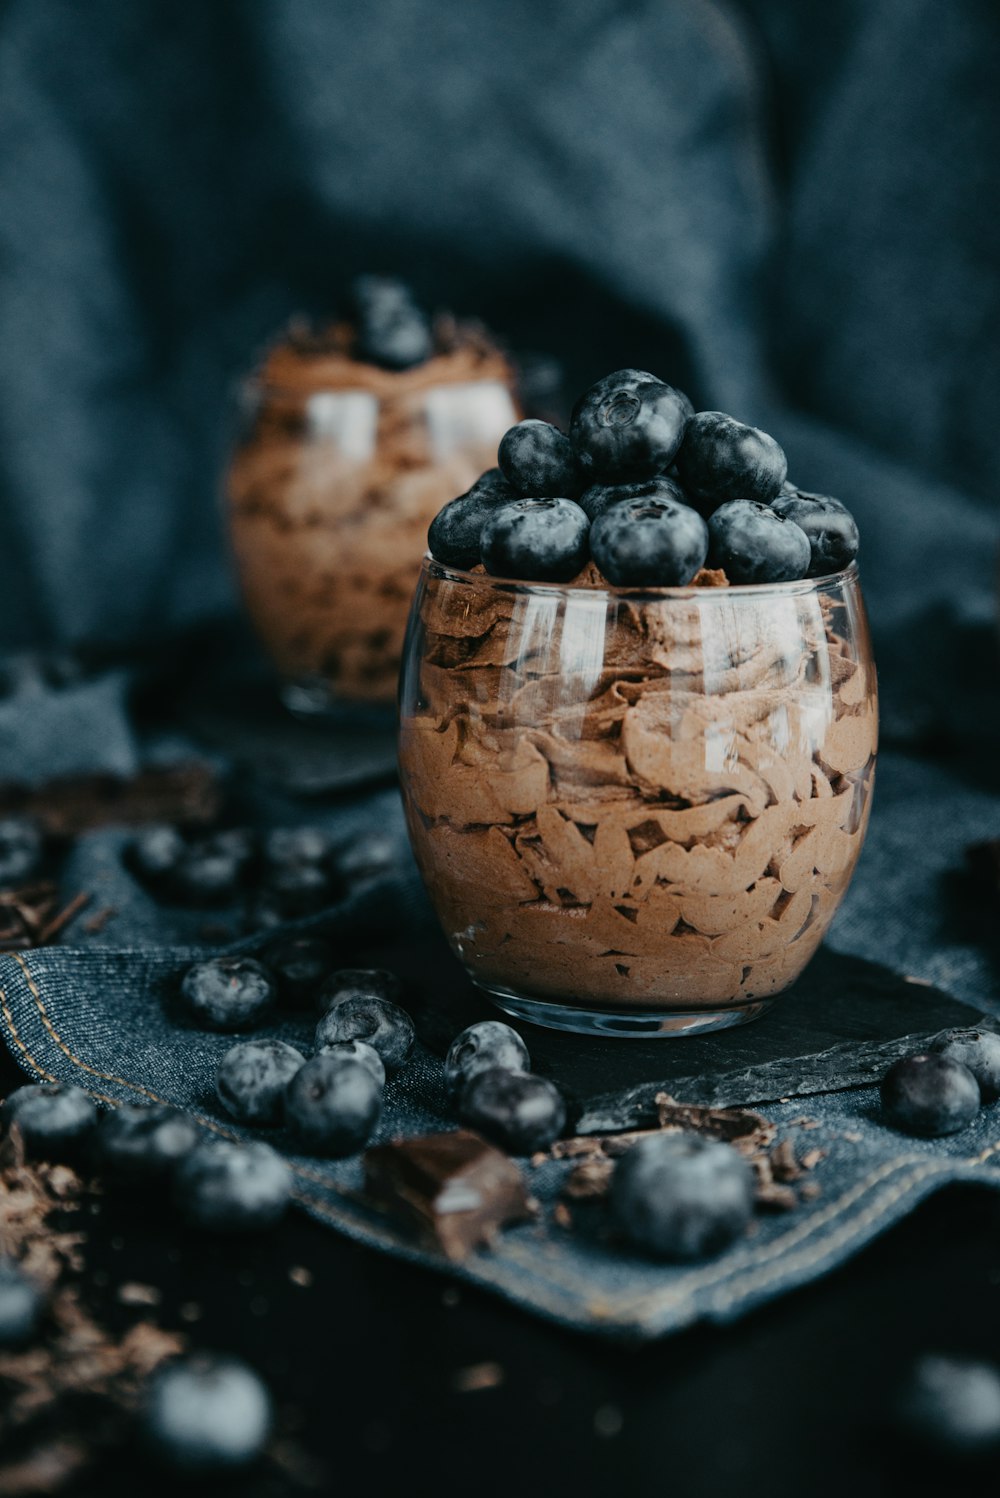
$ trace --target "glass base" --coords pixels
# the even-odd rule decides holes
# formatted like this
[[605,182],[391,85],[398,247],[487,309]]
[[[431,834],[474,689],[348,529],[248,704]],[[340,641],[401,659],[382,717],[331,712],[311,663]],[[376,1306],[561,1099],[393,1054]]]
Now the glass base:
[[591,1008],[577,1008],[567,1005],[526,998],[511,991],[478,983],[479,987],[496,1006],[511,1016],[546,1028],[581,1034],[590,1034],[642,1040],[647,1039],[674,1038],[735,1027],[753,1021],[772,1007],[774,997],[716,1009],[680,1010],[607,1011]]
[[353,728],[361,725],[374,728],[388,727],[395,732],[396,709],[394,700],[376,701],[338,697],[323,678],[302,678],[295,680],[285,680],[280,687],[280,695],[287,709],[298,719],[335,726],[344,725]]

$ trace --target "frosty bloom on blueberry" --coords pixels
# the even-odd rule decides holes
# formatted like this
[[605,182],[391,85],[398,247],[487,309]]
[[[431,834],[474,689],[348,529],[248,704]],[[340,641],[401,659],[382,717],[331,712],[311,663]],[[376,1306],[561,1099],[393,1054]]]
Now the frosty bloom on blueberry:
[[603,381],[582,396],[574,410],[571,422],[571,438],[581,465],[600,479],[641,479],[653,477],[665,471],[680,446],[689,418],[685,399],[669,385],[654,382],[611,385]]
[[570,439],[549,423],[538,420],[525,420],[512,427],[501,440],[498,452],[499,465],[509,483],[521,495],[534,497],[545,496],[574,498],[582,486],[579,465]]
[[743,499],[767,502],[778,494],[787,472],[787,463],[783,450],[770,434],[744,424],[721,412],[709,411],[695,414],[688,423],[675,461],[682,486],[694,499],[714,507],[728,500]]

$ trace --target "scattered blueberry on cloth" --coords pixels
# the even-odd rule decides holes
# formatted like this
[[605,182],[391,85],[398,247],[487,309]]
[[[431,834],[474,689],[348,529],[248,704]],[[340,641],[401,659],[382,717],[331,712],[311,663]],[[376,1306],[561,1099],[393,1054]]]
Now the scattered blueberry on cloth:
[[[662,1264],[608,1237],[607,1221],[600,1209],[581,1210],[572,1231],[560,1226],[552,1214],[573,1160],[524,1165],[530,1189],[543,1205],[540,1220],[505,1231],[493,1251],[475,1254],[457,1266],[415,1245],[396,1226],[360,1201],[361,1160],[321,1160],[305,1154],[283,1130],[247,1130],[233,1120],[216,1095],[216,1068],[234,1043],[234,1034],[179,1027],[164,997],[200,949],[174,946],[113,949],[95,944],[90,948],[56,947],[0,957],[0,1030],[8,1047],[31,1077],[80,1084],[103,1106],[158,1100],[186,1109],[207,1135],[266,1140],[289,1160],[297,1205],[343,1234],[391,1255],[451,1273],[560,1324],[623,1339],[651,1339],[701,1320],[726,1322],[836,1266],[945,1183],[968,1180],[1000,1187],[1000,1105],[985,1106],[970,1126],[942,1140],[912,1140],[884,1126],[874,1087],[763,1105],[762,1110],[800,1159],[818,1150],[818,1162],[803,1178],[819,1190],[788,1212],[757,1211],[751,1236],[739,1238],[717,1257],[681,1266]],[[455,1127],[443,1062],[418,1043],[409,1064],[389,1080],[376,1140]],[[326,925],[333,938],[392,919],[406,929],[424,919],[418,901],[406,898],[406,880],[382,879],[346,899]],[[269,1023],[252,1031],[255,1039],[277,1039],[309,1052],[315,1016],[278,1009]]]

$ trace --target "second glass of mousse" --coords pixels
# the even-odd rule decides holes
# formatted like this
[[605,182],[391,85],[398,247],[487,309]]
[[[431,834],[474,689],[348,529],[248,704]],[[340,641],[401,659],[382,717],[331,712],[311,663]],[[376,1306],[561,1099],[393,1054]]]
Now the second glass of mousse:
[[[829,926],[860,854],[870,807],[877,736],[876,680],[856,568],[857,528],[840,502],[787,485],[782,451],[773,440],[716,412],[693,415],[683,397],[642,371],[619,371],[582,399],[568,438],[541,423],[520,423],[500,446],[501,468],[436,520],[413,610],[402,679],[400,761],[410,834],[423,877],[450,944],[474,980],[506,1011],[551,1027],[638,1036],[677,1034],[738,1024],[759,1014],[800,974]],[[648,449],[652,465],[674,464],[674,476],[636,476]],[[527,487],[572,489],[575,495],[519,493]],[[737,485],[753,497],[718,495]]]
[[429,524],[444,502],[467,488],[491,460],[498,440],[518,414],[511,365],[482,328],[441,317],[430,323],[400,283],[364,276],[353,286],[350,318],[318,332],[298,323],[271,346],[243,390],[243,430],[231,460],[226,486],[231,541],[245,604],[259,636],[284,680],[286,701],[300,711],[324,710],[340,700],[390,704],[394,700],[406,620]]

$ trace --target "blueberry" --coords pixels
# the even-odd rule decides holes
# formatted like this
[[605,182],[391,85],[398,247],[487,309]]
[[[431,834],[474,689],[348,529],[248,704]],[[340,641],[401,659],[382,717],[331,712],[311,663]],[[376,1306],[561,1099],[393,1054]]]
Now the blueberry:
[[445,1085],[449,1096],[456,1097],[467,1080],[478,1072],[492,1068],[501,1068],[512,1072],[530,1072],[530,1056],[523,1039],[512,1027],[500,1021],[489,1020],[470,1025],[452,1041],[445,1060]]
[[272,1425],[272,1402],[264,1384],[250,1368],[234,1359],[202,1355],[165,1365],[153,1376],[147,1391],[142,1414],[142,1427],[147,1444],[174,1470],[192,1475],[244,1468],[262,1452]]
[[745,1232],[752,1216],[754,1191],[751,1168],[731,1146],[691,1133],[664,1133],[650,1136],[631,1147],[618,1163],[612,1180],[611,1209],[616,1224],[632,1244],[656,1256],[678,1261],[693,1260],[717,1253]]
[[255,860],[257,853],[257,841],[254,834],[248,828],[237,827],[218,830],[202,840],[197,846],[203,852],[231,857],[236,861],[242,870]]
[[529,418],[509,429],[500,442],[498,454],[499,465],[508,481],[520,495],[538,497],[545,496],[575,498],[582,488],[581,477],[574,450],[569,438],[548,422]]
[[257,912],[263,926],[318,913],[326,908],[335,900],[337,892],[331,872],[318,864],[307,862],[291,862],[270,868],[260,887]]
[[445,505],[432,522],[428,532],[428,545],[433,558],[444,565],[467,570],[480,562],[482,531],[492,512],[501,504],[510,503],[518,497],[516,492],[507,482],[497,467],[488,471],[463,495]]
[[251,1231],[273,1226],[284,1214],[291,1198],[292,1178],[290,1168],[275,1150],[262,1142],[236,1143],[221,1139],[202,1142],[179,1163],[174,1179],[174,1199],[179,1211],[194,1226],[213,1231]]
[[337,873],[349,885],[373,878],[398,868],[407,853],[396,835],[384,830],[373,830],[364,832],[335,851],[333,858]]
[[44,840],[40,827],[30,818],[17,816],[0,819],[0,889],[16,887],[31,879],[38,873],[44,853]]
[[[638,386],[648,384],[661,385],[666,383],[653,373],[632,368],[627,368],[610,373],[603,377],[587,390],[586,395],[593,400],[601,398],[612,393],[618,389],[635,390]],[[694,406],[686,394],[675,387],[674,392],[686,417],[690,418],[694,413]]]
[[25,1085],[11,1093],[0,1108],[0,1121],[6,1133],[18,1129],[27,1157],[45,1160],[57,1160],[76,1157],[89,1140],[97,1120],[96,1106],[89,1095],[79,1087],[55,1083]]
[[29,1340],[40,1318],[44,1303],[43,1295],[36,1284],[12,1260],[0,1259],[0,1349],[18,1346]]
[[979,1086],[981,1101],[985,1104],[995,1102],[1000,1096],[1000,1035],[992,1031],[969,1029],[950,1031],[937,1038],[929,1047],[932,1053],[946,1056],[968,1068]]
[[905,1133],[933,1137],[954,1133],[966,1127],[977,1115],[981,1100],[978,1083],[969,1068],[952,1057],[938,1053],[927,1053],[902,1058],[891,1066],[883,1078],[880,1089],[883,1116],[888,1123]]
[[335,1003],[344,998],[365,998],[374,997],[393,1005],[401,1005],[405,995],[404,985],[393,972],[383,969],[342,968],[331,974],[321,989],[319,996],[319,1010],[325,1014]]
[[572,580],[581,570],[589,557],[589,522],[583,511],[573,501],[562,498],[522,499],[502,506],[492,512],[484,526],[481,540],[483,565],[491,575],[517,579],[557,582]]
[[356,357],[389,369],[402,370],[424,362],[433,354],[433,337],[428,319],[414,301],[408,287],[394,279],[363,275],[353,282],[352,296],[357,332],[355,351]]
[[602,398],[618,389],[634,389],[643,384],[662,384],[657,376],[649,372],[633,368],[624,368],[610,373],[602,377],[589,387],[585,395],[578,404],[588,397]]
[[238,1043],[226,1053],[218,1067],[216,1078],[217,1095],[229,1114],[239,1122],[255,1125],[276,1125],[282,1121],[284,1090],[295,1074],[305,1063],[305,1057],[291,1045],[275,1038]]
[[415,1033],[412,1018],[395,1000],[403,994],[400,983],[392,974],[379,970],[343,970],[331,977],[320,992],[320,1002],[325,1012],[317,1027],[315,1041],[317,1048],[342,1040],[365,1040],[379,1053],[388,1072],[400,1069],[407,1061],[414,1043]]
[[311,1007],[323,981],[335,967],[335,956],[330,943],[321,937],[305,936],[288,936],[275,941],[267,947],[262,955],[266,966],[276,977],[279,1000],[290,1008]]
[[779,493],[787,472],[787,462],[783,450],[769,434],[740,422],[722,412],[707,411],[696,414],[690,419],[676,458],[677,470],[684,490],[709,511],[730,500],[741,499],[768,502]]
[[722,568],[732,584],[758,584],[784,582],[805,577],[810,566],[811,554],[809,540],[794,522],[782,518],[768,504],[739,499],[727,502],[714,511],[708,522],[709,546],[708,562],[711,567]]
[[220,905],[232,902],[238,893],[244,870],[243,862],[233,850],[217,846],[208,840],[188,845],[169,876],[169,893],[180,901],[197,905]]
[[386,1068],[379,1053],[367,1042],[360,1040],[343,1040],[329,1043],[323,1046],[317,1054],[333,1056],[337,1059],[355,1061],[366,1067],[379,1085],[384,1087],[386,1079]]
[[708,549],[708,530],[702,517],[694,510],[671,499],[665,500],[635,498],[613,505],[599,516],[591,531],[591,548],[594,561],[607,580],[616,586],[683,586],[690,582],[704,564]]
[[99,1161],[108,1174],[120,1180],[137,1183],[162,1179],[199,1143],[201,1132],[193,1120],[179,1109],[165,1104],[124,1104],[105,1114],[98,1124],[95,1141]]
[[578,502],[593,523],[608,507],[630,499],[667,500],[686,505],[687,501],[683,491],[679,485],[665,476],[627,484],[596,484],[585,490]]
[[362,1061],[343,1058],[338,1054],[320,1052],[302,1067],[291,1080],[285,1095],[285,1117],[289,1129],[307,1150],[337,1158],[355,1154],[367,1144],[381,1115],[383,1090],[371,1067]]
[[565,1103],[558,1089],[545,1078],[494,1066],[471,1074],[459,1094],[458,1111],[462,1120],[513,1154],[529,1154],[548,1148],[564,1129],[566,1121]]
[[191,1021],[203,1028],[225,1031],[236,1030],[257,1024],[268,1014],[275,1001],[275,981],[263,964],[252,958],[237,956],[210,958],[194,964],[185,973],[180,986],[180,1004]]
[[771,503],[776,513],[798,525],[810,543],[811,559],[807,575],[811,577],[825,576],[846,568],[858,554],[860,540],[857,524],[844,505],[831,497],[796,491],[791,494],[783,492]]
[[605,379],[582,396],[573,411],[570,434],[581,467],[600,481],[610,482],[638,480],[655,477],[668,467],[683,438],[688,419],[683,397],[669,385],[657,382],[611,385]]
[[901,1434],[941,1456],[970,1457],[995,1449],[1000,1443],[1000,1375],[992,1364],[968,1359],[925,1354],[912,1366],[897,1393],[893,1411],[894,1421]]
[[330,837],[320,828],[309,826],[301,826],[292,828],[285,827],[274,829],[267,834],[264,840],[263,851],[265,863],[272,867],[281,868],[288,866],[318,864],[324,862],[330,851]]
[[175,826],[158,824],[144,828],[129,844],[126,851],[126,863],[140,879],[151,885],[163,885],[171,880],[176,869],[187,853],[187,842]]

